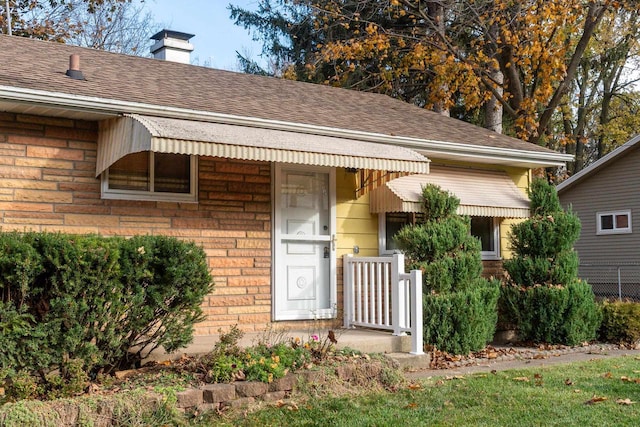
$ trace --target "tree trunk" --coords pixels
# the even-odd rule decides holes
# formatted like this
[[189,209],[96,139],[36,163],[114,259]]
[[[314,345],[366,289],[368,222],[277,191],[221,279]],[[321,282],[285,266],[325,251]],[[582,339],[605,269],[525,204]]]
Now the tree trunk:
[[544,135],[550,123],[554,112],[562,99],[569,89],[571,83],[574,78],[581,60],[588,45],[595,31],[607,10],[607,6],[590,2],[589,9],[584,22],[583,32],[580,39],[577,44],[567,68],[564,78],[556,90],[540,117],[536,134],[531,137],[530,142],[538,143],[542,135]]
[[[485,105],[484,118],[484,127],[497,133],[501,134],[503,129],[502,122],[503,112],[503,108],[502,104],[495,95],[492,95],[490,99]],[[499,68],[497,67],[489,71],[489,75],[492,82],[495,82],[495,89],[498,96],[503,96],[503,90],[504,76]]]
[[[445,7],[438,1],[430,1],[427,5],[427,11],[428,15],[434,24],[435,30],[439,35],[440,40],[445,40]],[[433,110],[441,115],[450,116],[450,111],[445,101],[444,100],[434,103]],[[446,61],[446,48],[441,49],[443,61]],[[449,93],[448,87],[442,87],[442,93]]]

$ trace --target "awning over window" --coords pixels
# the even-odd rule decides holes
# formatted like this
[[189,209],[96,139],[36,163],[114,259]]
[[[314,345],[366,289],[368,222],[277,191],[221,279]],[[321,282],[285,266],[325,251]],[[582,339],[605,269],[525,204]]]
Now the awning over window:
[[418,173],[429,173],[429,160],[415,151],[402,147],[343,138],[235,125],[139,115],[129,115],[115,119],[107,120],[101,123],[98,146],[96,175],[100,174],[122,157],[135,152],[147,151],[286,163]]
[[394,212],[422,212],[420,201],[423,186],[429,183],[435,184],[450,192],[460,199],[459,214],[474,216],[509,218],[525,218],[529,216],[529,201],[522,191],[518,188],[505,172],[441,167],[432,167],[429,175],[409,175],[392,180],[371,192],[370,199],[370,209],[371,213]]

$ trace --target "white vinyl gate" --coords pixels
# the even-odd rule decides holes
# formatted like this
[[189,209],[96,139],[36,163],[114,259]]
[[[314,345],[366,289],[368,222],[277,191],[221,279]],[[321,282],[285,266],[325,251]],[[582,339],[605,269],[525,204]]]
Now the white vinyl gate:
[[344,315],[344,324],[346,328],[357,327],[391,330],[396,335],[405,335],[410,332],[412,340],[412,347],[411,354],[423,354],[422,271],[414,270],[408,273],[404,273],[404,254],[395,254],[391,257],[354,257],[350,254],[343,257]]

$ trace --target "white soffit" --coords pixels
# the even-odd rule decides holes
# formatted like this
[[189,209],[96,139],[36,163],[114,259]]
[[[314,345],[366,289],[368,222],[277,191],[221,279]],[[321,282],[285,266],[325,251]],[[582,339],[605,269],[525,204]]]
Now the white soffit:
[[140,115],[128,115],[100,122],[96,175],[100,174],[122,157],[135,152],[147,151],[273,162],[392,171],[414,173],[429,173],[429,160],[411,149],[392,145],[367,142],[351,139],[216,123]]
[[370,197],[370,209],[371,213],[396,212],[422,212],[421,198],[422,188],[427,184],[434,184],[460,198],[460,204],[457,212],[462,215],[507,218],[529,218],[529,200],[504,171],[496,171],[440,167],[432,167],[429,175],[411,175],[397,178],[372,191]]

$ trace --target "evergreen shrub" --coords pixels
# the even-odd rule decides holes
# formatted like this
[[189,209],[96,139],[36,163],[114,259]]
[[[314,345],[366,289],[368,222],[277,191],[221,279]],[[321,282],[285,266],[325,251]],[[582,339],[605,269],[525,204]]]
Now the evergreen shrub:
[[[7,372],[29,371],[46,384],[47,373],[55,371],[63,375],[77,370],[78,360],[90,376],[117,368],[132,367],[154,349],[161,346],[170,351],[186,346],[192,338],[194,324],[204,318],[200,304],[212,288],[204,251],[193,243],[162,236],[140,236],[127,239],[117,237],[79,236],[50,233],[0,233],[0,368]],[[62,381],[57,379],[49,383],[51,387]]]
[[572,345],[595,339],[601,318],[601,314],[590,286],[577,278],[579,259],[572,246],[580,233],[580,220],[569,210],[565,212],[561,207],[555,188],[541,178],[533,181],[529,191],[532,217],[514,226],[509,235],[510,244],[514,254],[513,258],[504,261],[503,265],[509,276],[508,284],[501,289],[500,312],[504,317],[500,323],[515,324],[520,340],[553,343]]
[[500,286],[498,281],[489,281],[480,280],[472,286],[456,292],[439,294],[429,294],[424,296],[424,331],[425,341],[443,351],[454,354],[464,354],[484,348],[487,342],[491,341],[495,332],[497,320],[497,306]]
[[522,287],[506,285],[501,288],[500,297],[501,312],[507,312],[509,317],[503,321],[517,325],[518,334],[521,339],[534,342],[559,343],[570,345],[576,345],[596,339],[596,332],[600,324],[601,314],[595,301],[591,287],[584,281],[575,281],[567,285]]
[[603,317],[599,332],[599,338],[603,341],[626,344],[637,344],[640,340],[640,303],[631,301],[604,301],[601,305]]
[[470,234],[470,218],[455,214],[460,201],[456,197],[434,185],[426,185],[423,189],[422,197],[423,219],[421,223],[404,227],[393,237],[405,254],[408,269],[420,269],[423,275],[425,343],[435,346],[441,350],[457,354],[464,354],[482,349],[493,337],[497,321],[497,302],[499,294],[498,283],[481,278],[482,266],[480,241]]

